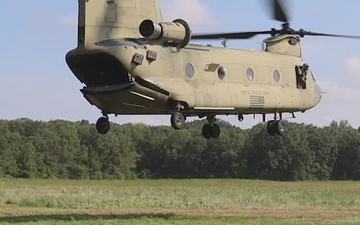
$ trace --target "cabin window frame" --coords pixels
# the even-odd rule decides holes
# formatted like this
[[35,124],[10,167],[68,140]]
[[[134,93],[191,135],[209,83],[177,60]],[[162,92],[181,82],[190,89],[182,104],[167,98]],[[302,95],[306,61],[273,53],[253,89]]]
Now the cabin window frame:
[[248,80],[249,81],[253,81],[255,78],[255,72],[253,68],[249,67],[250,68],[247,68],[246,72],[246,76]]
[[219,66],[218,71],[217,69],[218,76],[220,80],[224,80],[226,76],[227,72],[226,68],[223,66]]
[[194,64],[188,63],[187,63],[185,67],[185,72],[187,77],[189,78],[193,78],[195,74],[195,69],[193,65]]
[[281,79],[281,74],[279,70],[278,69],[274,69],[273,72],[273,80],[277,83],[279,83]]

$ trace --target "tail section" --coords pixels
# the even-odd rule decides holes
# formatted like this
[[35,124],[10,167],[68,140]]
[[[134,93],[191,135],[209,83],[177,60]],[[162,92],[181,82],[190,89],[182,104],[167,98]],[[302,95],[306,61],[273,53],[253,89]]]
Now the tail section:
[[94,47],[95,43],[104,40],[120,38],[137,38],[141,37],[139,30],[139,26],[146,18],[158,22],[162,22],[162,18],[159,5],[158,0],[79,0],[78,37],[78,47],[88,49]]

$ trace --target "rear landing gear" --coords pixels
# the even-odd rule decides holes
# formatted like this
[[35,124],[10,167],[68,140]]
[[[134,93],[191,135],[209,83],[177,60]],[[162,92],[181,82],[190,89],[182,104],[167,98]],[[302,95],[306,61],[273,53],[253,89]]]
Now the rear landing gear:
[[277,135],[283,135],[285,131],[285,125],[283,120],[277,120],[279,121],[272,120],[267,123],[267,129],[268,133],[272,136]]
[[209,139],[212,138],[216,139],[219,138],[221,131],[219,126],[216,122],[215,116],[209,116],[207,117],[208,123],[203,126],[202,130],[202,134],[205,139]]
[[104,135],[108,133],[110,129],[110,125],[109,118],[106,116],[102,116],[104,117],[100,117],[97,121],[96,124],[96,128],[98,132],[99,133]]

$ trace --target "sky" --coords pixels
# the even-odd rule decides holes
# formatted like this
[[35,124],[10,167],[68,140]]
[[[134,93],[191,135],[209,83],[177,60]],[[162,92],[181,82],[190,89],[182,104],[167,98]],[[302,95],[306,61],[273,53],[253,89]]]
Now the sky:
[[[79,91],[83,86],[69,70],[65,62],[65,53],[76,47],[77,33],[77,0],[26,1],[0,0],[0,10],[2,31],[0,37],[0,119],[8,119],[27,118],[46,121],[56,119],[75,121],[84,119],[94,123],[101,114],[99,110],[87,102]],[[332,121],[348,120],[354,127],[360,127],[360,66],[360,40],[317,37],[308,37],[301,40],[304,58],[311,68],[324,93],[322,100],[317,107],[303,114],[297,114],[297,118],[288,121],[303,123],[311,123],[318,126],[326,126]],[[188,21],[194,33],[215,32],[232,32],[262,30],[267,30],[272,27],[279,28],[281,24],[272,20],[266,7],[268,0],[160,0],[163,18],[169,22],[179,17]],[[329,0],[288,0],[291,17],[291,26],[296,29],[303,28],[310,31],[319,32],[360,35],[359,15],[360,1],[356,0],[339,1]],[[151,125],[169,125],[169,116],[120,116],[109,120],[118,123],[145,123]],[[250,40],[229,41],[229,48],[260,49],[262,40],[267,36],[259,36]],[[243,123],[238,122],[235,116],[219,117],[235,125],[246,128],[253,126],[260,121],[260,117],[254,120],[252,116],[247,116]],[[221,46],[221,41],[216,41],[210,44]]]

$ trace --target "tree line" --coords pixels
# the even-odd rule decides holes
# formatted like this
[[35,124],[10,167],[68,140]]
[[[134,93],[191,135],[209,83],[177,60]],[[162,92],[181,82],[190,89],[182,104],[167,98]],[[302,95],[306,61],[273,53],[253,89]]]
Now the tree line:
[[187,123],[185,129],[178,131],[166,126],[150,126],[142,124],[128,124],[122,125],[112,124],[111,132],[106,135],[98,134],[94,125],[86,121],[72,122],[60,120],[45,122],[26,119],[11,120],[0,120],[0,177],[29,178],[95,179],[132,179],[143,178],[148,179],[171,178],[233,178],[283,180],[340,180],[345,179],[360,180],[360,130],[352,127],[347,121],[333,122],[328,126],[320,128],[312,125],[287,123],[287,130],[283,136],[269,136],[266,130],[266,125],[259,124],[249,129],[242,129],[221,121],[222,133],[218,140],[205,140],[201,134],[201,128],[205,121],[198,121]]

